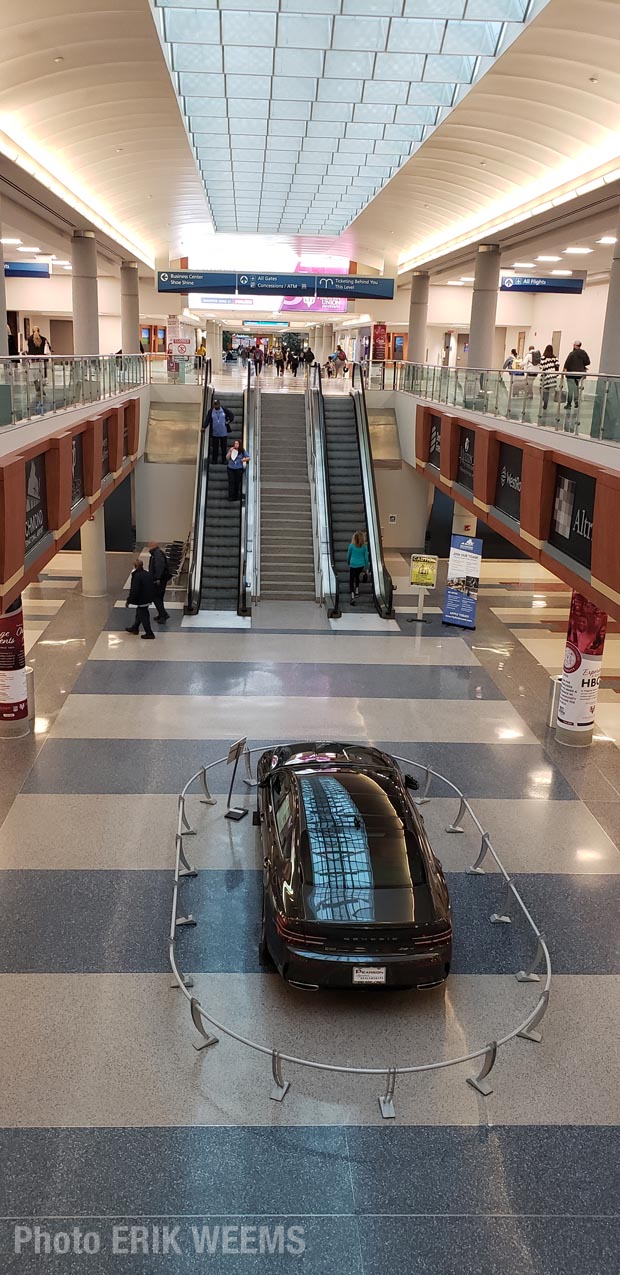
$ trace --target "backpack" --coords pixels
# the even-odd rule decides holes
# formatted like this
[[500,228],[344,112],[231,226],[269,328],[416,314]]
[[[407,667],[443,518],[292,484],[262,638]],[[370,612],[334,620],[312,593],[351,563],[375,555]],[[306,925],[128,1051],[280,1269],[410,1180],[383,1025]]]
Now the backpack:
[[541,354],[540,350],[536,349],[531,352],[531,361],[532,365],[536,366],[540,365],[541,361]]
[[346,361],[346,356],[344,352],[340,350],[337,354],[337,357],[339,361]]

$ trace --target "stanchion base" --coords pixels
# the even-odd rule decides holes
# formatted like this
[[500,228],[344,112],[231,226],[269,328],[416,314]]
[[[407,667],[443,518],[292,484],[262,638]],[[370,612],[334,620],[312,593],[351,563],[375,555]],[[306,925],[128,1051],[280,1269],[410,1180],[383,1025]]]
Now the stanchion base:
[[234,821],[240,821],[250,813],[247,808],[232,807],[227,810],[224,817]]
[[217,799],[212,797],[210,798],[200,798],[200,804],[203,804],[207,806],[215,806],[217,803]]
[[191,914],[186,917],[177,917],[175,924],[178,927],[196,927],[197,923]]
[[485,1080],[479,1080],[474,1077],[468,1077],[466,1081],[467,1084],[483,1096],[487,1097],[493,1093],[493,1088],[489,1081]]
[[189,836],[193,836],[197,835],[196,830],[190,828],[186,828],[182,830],[180,835],[183,837]]
[[270,1094],[270,1100],[277,1102],[282,1102],[284,1099],[290,1087],[290,1081],[286,1081],[281,1084],[275,1083],[274,1084]]
[[183,868],[179,870],[179,878],[195,878],[199,875],[197,869],[191,868]]
[[534,1029],[526,1029],[519,1032],[517,1037],[536,1043],[541,1043],[542,1039],[542,1033]]
[[[194,987],[194,982],[192,978],[188,976],[183,976],[181,980],[183,985],[186,989],[190,989]],[[170,984],[171,990],[180,990],[178,982],[175,981],[171,986]]]
[[445,828],[446,833],[451,834],[464,834],[464,828],[459,825],[451,825]]
[[511,924],[512,922],[511,917],[505,914],[492,914],[490,917],[490,922],[493,924]]
[[203,1037],[199,1042],[192,1042],[195,1051],[200,1052],[217,1044],[220,1039],[214,1036]]
[[525,971],[519,971],[515,976],[517,981],[524,983],[529,983],[540,982],[540,975],[533,973],[528,973]]
[[465,875],[485,875],[485,870],[481,867],[477,867],[471,866],[465,869]]

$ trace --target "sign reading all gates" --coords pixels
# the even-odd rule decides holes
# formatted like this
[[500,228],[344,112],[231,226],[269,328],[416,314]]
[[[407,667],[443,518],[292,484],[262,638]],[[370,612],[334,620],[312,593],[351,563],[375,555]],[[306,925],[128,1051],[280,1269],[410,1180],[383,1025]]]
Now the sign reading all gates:
[[24,720],[28,715],[23,613],[21,595],[0,618],[0,721],[9,721]]
[[410,562],[410,584],[430,590],[436,588],[438,565],[438,557],[432,555],[412,554]]
[[590,732],[593,726],[598,696],[603,651],[608,616],[582,595],[574,592],[572,597],[558,709],[557,725],[566,731],[580,733]]
[[451,547],[448,568],[447,587],[442,620],[446,624],[453,624],[463,627],[475,629],[476,609],[481,567],[482,549],[482,539],[454,534],[451,538]]

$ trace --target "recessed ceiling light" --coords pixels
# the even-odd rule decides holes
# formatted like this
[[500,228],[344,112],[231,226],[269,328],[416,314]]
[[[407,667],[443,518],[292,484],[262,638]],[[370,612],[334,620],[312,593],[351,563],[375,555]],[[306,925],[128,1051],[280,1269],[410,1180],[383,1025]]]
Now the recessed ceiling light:
[[475,277],[473,276],[461,276],[461,281],[464,283],[471,283],[475,282]]
[[596,84],[600,81],[598,81],[598,77],[594,76],[590,76],[592,77],[589,77],[589,82],[592,84]]
[[597,241],[599,244],[608,245],[614,245],[617,241],[617,236],[607,235],[601,238]]
[[54,265],[60,267],[71,268],[71,262],[67,260],[54,260]]
[[53,59],[53,60],[55,64],[59,64],[64,62],[64,60],[65,60],[63,56],[58,56]]
[[21,240],[17,238],[9,238],[5,237],[0,239],[0,244],[5,245],[17,245],[21,244]]
[[514,262],[513,265],[515,269],[529,269],[534,268],[534,262]]
[[40,247],[36,246],[22,246],[18,248],[18,251],[22,253],[38,254],[42,253]]
[[541,255],[537,257],[537,261],[542,262],[557,262],[561,261],[561,257],[556,255]]
[[555,269],[550,272],[554,276],[566,276],[564,277],[572,276],[573,273],[572,270]]
[[578,246],[565,249],[565,254],[578,255],[586,255],[592,253],[593,249],[587,247],[583,247]]
[[464,282],[461,280],[449,280],[447,286],[456,286],[460,287],[464,286]]

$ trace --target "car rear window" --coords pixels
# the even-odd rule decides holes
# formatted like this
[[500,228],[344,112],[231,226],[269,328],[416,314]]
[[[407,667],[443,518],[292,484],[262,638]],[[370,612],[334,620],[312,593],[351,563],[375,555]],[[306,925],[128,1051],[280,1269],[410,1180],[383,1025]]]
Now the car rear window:
[[344,888],[376,889],[412,887],[426,882],[425,862],[415,829],[410,826],[401,796],[386,777],[347,772],[323,773],[300,777],[298,781],[305,815],[305,831],[300,840],[300,855],[304,882],[308,885],[338,884]]

